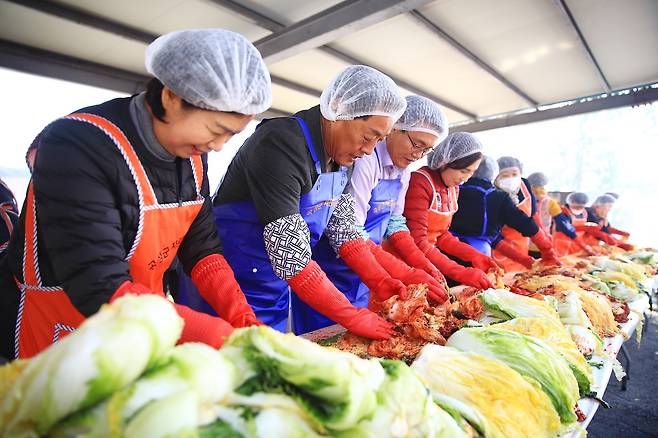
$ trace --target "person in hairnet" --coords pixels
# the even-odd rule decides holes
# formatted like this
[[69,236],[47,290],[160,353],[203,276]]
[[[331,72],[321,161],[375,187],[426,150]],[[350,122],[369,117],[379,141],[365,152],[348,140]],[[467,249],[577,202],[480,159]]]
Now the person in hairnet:
[[[403,213],[405,196],[411,172],[407,168],[410,164],[426,155],[447,133],[448,125],[440,106],[427,98],[416,96],[406,96],[406,111],[395,124],[386,139],[377,143],[373,153],[354,161],[352,174],[346,190],[353,197],[357,229],[370,246],[380,264],[393,276],[402,280],[405,284],[424,283],[429,285],[428,296],[433,302],[441,303],[447,300],[445,280],[437,269],[416,245],[408,230]],[[313,257],[338,289],[343,292],[353,305],[359,307],[368,307],[370,295],[368,287],[343,259],[337,257],[328,238],[325,234],[315,248]],[[330,325],[331,321],[315,311],[293,306],[296,330],[309,331]],[[395,249],[401,260],[388,253],[380,245],[385,241]]]
[[[487,272],[500,269],[491,257],[486,256],[448,232],[454,216],[458,209],[459,186],[471,177],[479,165],[482,157],[482,144],[475,136],[469,133],[458,132],[449,134],[427,157],[428,165],[416,171],[412,172],[405,200],[404,213],[410,233],[419,248],[439,271],[454,282],[482,289],[493,287],[492,283],[487,277]],[[467,268],[449,258],[446,253],[473,265]]]
[[[598,253],[596,246],[592,246],[586,243],[582,236],[578,235],[569,216],[566,215],[557,201],[548,195],[545,187],[548,183],[548,178],[543,172],[535,172],[527,178],[537,202],[537,210],[534,216],[535,222],[548,234],[553,234],[553,228],[561,233],[571,239],[574,246],[573,251],[580,249],[589,255],[594,255]],[[538,249],[532,241],[530,244],[530,254],[533,256],[541,256]]]
[[[586,230],[599,227],[593,227],[594,224],[588,224],[588,217],[586,209],[586,205],[589,200],[588,196],[582,192],[571,192],[566,199],[562,211],[568,221],[557,221],[553,236],[553,240],[554,246],[558,255],[563,256],[580,252],[583,248],[583,243],[589,244],[585,239]],[[576,237],[572,237],[575,233]]]
[[460,187],[458,202],[460,207],[454,216],[450,231],[461,240],[486,255],[491,255],[492,248],[514,261],[530,269],[535,261],[527,252],[522,252],[502,237],[501,232],[504,226],[516,231],[522,235],[532,239],[540,233],[539,227],[532,219],[519,209],[506,192],[496,189],[493,183],[494,178],[498,175],[498,163],[492,157],[484,156],[473,176]]
[[596,198],[590,207],[586,207],[588,217],[588,221],[597,224],[600,228],[599,232],[592,230],[589,231],[589,235],[610,245],[617,246],[626,250],[632,250],[633,246],[623,241],[629,237],[629,233],[611,226],[608,219],[609,214],[618,198],[615,194],[607,193]]
[[[521,161],[514,157],[504,156],[497,160],[499,170],[494,182],[495,186],[506,193],[521,212],[529,218],[533,218],[537,210],[536,202],[528,181],[521,176],[523,171]],[[550,238],[544,230],[540,228],[539,232],[533,233],[531,239],[540,252],[543,263],[547,265],[560,264]],[[504,226],[502,230],[502,238],[518,253],[528,256],[529,246],[529,237],[509,226]],[[507,245],[499,246],[493,252],[493,256],[497,263],[507,271],[520,271],[528,267],[518,262],[504,252],[511,253]]]
[[373,152],[375,145],[386,137],[407,106],[398,86],[388,77],[369,66],[352,65],[339,72],[322,92],[319,105],[299,112],[293,116],[264,120],[242,146],[231,163],[214,199],[215,220],[227,259],[256,314],[264,323],[280,331],[288,329],[290,307],[293,319],[292,327],[298,335],[314,324],[311,309],[358,335],[375,339],[389,338],[393,333],[392,325],[366,308],[354,306],[338,287],[331,282],[313,256],[323,236],[332,249],[334,257],[338,257],[357,274],[375,296],[382,300],[394,295],[406,296],[406,284],[412,277],[394,278],[378,261],[379,255],[355,227],[353,196],[346,189],[355,161]]
[[84,108],[55,121],[41,132],[34,168],[19,226],[0,267],[2,357],[31,357],[76,328],[102,305],[128,293],[163,295],[163,273],[177,256],[203,295],[217,308],[218,318],[174,304],[185,322],[181,342],[200,341],[218,348],[235,327],[259,324],[223,256],[213,222],[207,174],[207,153],[220,150],[225,141],[244,129],[253,116],[269,108],[272,99],[269,73],[257,50],[244,36],[221,29],[182,30],[159,37],[146,49],[146,70],[153,75],[145,92]]

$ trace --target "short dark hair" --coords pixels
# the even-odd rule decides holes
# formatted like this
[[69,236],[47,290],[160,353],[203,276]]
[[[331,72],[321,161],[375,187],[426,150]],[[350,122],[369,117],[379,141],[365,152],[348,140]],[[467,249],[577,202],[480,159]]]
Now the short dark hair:
[[482,152],[476,152],[466,156],[447,164],[447,167],[458,170],[464,169],[468,167],[474,163],[478,160],[482,158]]
[[[162,93],[164,86],[162,82],[156,78],[151,78],[146,85],[146,90],[145,99],[150,107],[153,114],[157,119],[165,123],[166,123],[164,118],[165,114],[165,110],[162,104]],[[182,99],[183,108],[196,109],[201,109]]]

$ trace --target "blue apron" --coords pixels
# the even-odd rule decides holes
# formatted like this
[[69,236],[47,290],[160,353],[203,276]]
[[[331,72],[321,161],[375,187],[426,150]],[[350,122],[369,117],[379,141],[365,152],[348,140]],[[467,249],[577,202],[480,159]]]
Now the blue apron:
[[[367,307],[369,299],[369,290],[356,273],[352,271],[336,253],[324,235],[313,253],[313,259],[317,262],[337,288],[344,293],[350,302],[357,307]],[[369,203],[369,208],[364,226],[370,237],[377,245],[381,244],[391,215],[402,186],[400,178],[395,179],[381,179],[372,191]],[[292,310],[295,332],[299,334],[319,329],[335,323],[314,310],[293,295]]]
[[[224,255],[249,303],[260,320],[266,324],[280,331],[285,331],[288,321],[290,293],[288,283],[276,276],[265,248],[263,235],[264,227],[259,220],[255,207],[251,201],[222,204],[213,208],[215,221],[224,251]],[[348,181],[347,169],[343,167],[336,172],[322,173],[320,163],[307,125],[300,117],[293,117],[302,129],[309,152],[312,157],[318,177],[312,189],[301,197],[299,211],[308,226],[310,233],[311,248],[315,247],[325,229],[329,219]]]
[[486,235],[486,231],[488,226],[488,216],[487,199],[490,194],[496,191],[495,187],[486,189],[478,186],[468,185],[462,185],[459,190],[472,189],[482,192],[483,194],[482,198],[483,218],[483,226],[479,235],[469,236],[462,235],[451,231],[451,233],[480,252],[490,257],[492,249],[491,245],[498,235]]

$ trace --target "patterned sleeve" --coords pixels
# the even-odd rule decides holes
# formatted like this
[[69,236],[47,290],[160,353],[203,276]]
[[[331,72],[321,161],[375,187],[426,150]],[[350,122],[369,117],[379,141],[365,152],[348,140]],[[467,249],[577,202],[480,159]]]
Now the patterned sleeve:
[[264,227],[264,241],[266,249],[275,274],[280,278],[284,280],[288,280],[292,278],[305,268],[310,261],[311,257],[310,232],[306,223],[300,214],[294,214],[279,218],[268,224]]
[[355,224],[355,220],[354,198],[350,193],[343,193],[340,198],[337,205],[332,214],[325,230],[325,234],[335,252],[338,254],[339,250],[343,243],[361,238],[368,238],[359,232]]

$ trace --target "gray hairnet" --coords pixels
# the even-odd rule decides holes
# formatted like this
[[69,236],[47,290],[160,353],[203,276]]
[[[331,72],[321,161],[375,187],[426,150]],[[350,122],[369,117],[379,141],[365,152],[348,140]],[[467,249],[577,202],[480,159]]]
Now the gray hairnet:
[[479,166],[472,176],[475,178],[479,178],[484,180],[491,181],[495,178],[498,173],[498,165],[495,159],[489,156],[483,156]]
[[617,201],[619,198],[619,194],[614,192],[606,192],[605,195],[609,195],[616,199]]
[[528,182],[530,183],[531,187],[537,187],[535,186],[543,187],[547,185],[548,183],[548,178],[544,173],[540,172],[536,172],[531,174],[527,177]]
[[604,194],[596,198],[593,204],[591,205],[615,204],[616,200],[612,195],[608,194]]
[[518,168],[521,173],[523,172],[522,162],[516,158],[509,156],[503,156],[497,160],[499,168],[499,172],[503,172],[501,171],[512,168]]
[[585,193],[581,192],[573,192],[568,195],[566,199],[566,203],[570,205],[586,205],[588,202],[588,197]]
[[407,103],[399,88],[392,79],[375,69],[361,65],[354,65],[346,68],[336,75],[322,93],[320,97],[320,109],[324,118],[331,121],[342,120],[352,120],[358,117],[367,116],[383,116],[390,117],[396,120],[402,115],[406,108]]
[[407,106],[405,111],[395,124],[394,128],[400,130],[425,132],[437,136],[437,144],[447,136],[448,132],[448,125],[447,120],[439,104],[425,97],[415,95],[411,95],[406,97]]
[[158,38],[147,47],[145,57],[146,70],[187,102],[203,109],[251,115],[261,113],[270,107],[272,100],[271,82],[269,73],[260,54],[253,44],[240,34],[222,29],[197,29],[179,31],[166,34]]
[[477,152],[481,152],[483,148],[482,144],[473,134],[464,132],[456,132],[448,135],[427,157],[428,166],[432,169],[439,169],[448,164]]

